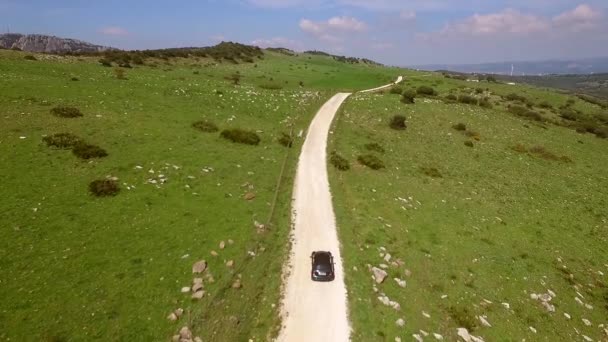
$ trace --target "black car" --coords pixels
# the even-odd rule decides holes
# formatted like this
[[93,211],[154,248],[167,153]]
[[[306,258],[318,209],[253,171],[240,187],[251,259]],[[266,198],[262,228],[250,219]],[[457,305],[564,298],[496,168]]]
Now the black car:
[[333,257],[330,251],[316,251],[311,254],[312,267],[311,274],[311,279],[314,281],[331,281],[335,278]]

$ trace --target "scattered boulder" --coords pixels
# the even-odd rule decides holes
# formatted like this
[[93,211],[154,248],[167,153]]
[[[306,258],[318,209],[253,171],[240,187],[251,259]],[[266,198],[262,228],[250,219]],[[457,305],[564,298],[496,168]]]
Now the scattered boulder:
[[179,308],[175,310],[174,313],[177,317],[178,318],[179,318],[183,315],[184,311],[182,308]]
[[198,293],[198,291],[203,289],[203,284],[201,283],[194,283],[191,290],[196,293],[197,291]]
[[232,287],[234,289],[238,289],[242,288],[241,280],[239,279],[237,279],[233,282]]
[[230,260],[226,262],[226,266],[230,268],[232,268],[234,265],[234,261],[232,260]]
[[255,194],[251,192],[247,192],[243,197],[245,200],[250,201],[254,199],[255,199],[256,195]]
[[384,295],[379,296],[378,298],[382,304],[383,303],[385,306],[389,306],[390,304],[390,299],[386,296]]
[[179,334],[180,339],[185,340],[183,339],[190,340],[194,337],[193,336],[190,330],[187,326],[185,326],[181,328]]
[[458,328],[457,330],[457,334],[463,341],[468,342],[484,342],[484,341],[481,337],[477,337],[470,334],[466,328]]
[[406,281],[398,278],[394,278],[394,279],[400,287],[405,288],[406,286]]
[[437,333],[433,333],[433,337],[434,336],[436,340],[442,340],[444,339],[443,336]]
[[414,339],[418,342],[423,342],[423,338],[418,334],[414,334],[412,335]]
[[492,325],[487,321],[487,317],[485,316],[478,316],[478,318],[482,325],[486,327],[492,327]]
[[188,286],[184,287],[182,287],[181,290],[182,293],[186,293],[190,292],[191,288]]
[[207,267],[207,264],[205,260],[200,260],[193,265],[192,269],[192,273],[200,274],[201,273],[205,271]]
[[406,326],[405,325],[405,321],[401,318],[400,318],[395,322],[397,326],[402,327]]
[[170,313],[167,317],[168,320],[171,321],[177,321],[178,318],[176,314],[172,312],[173,313]]
[[219,254],[215,251],[213,249],[210,253],[212,256],[217,257],[218,255]]
[[205,291],[201,290],[198,291],[192,294],[191,298],[193,299],[197,299],[198,300],[203,298]]
[[582,320],[583,322],[586,326],[590,326],[592,325],[590,321],[587,319],[583,318]]
[[391,258],[392,258],[391,254],[387,253],[386,253],[384,257],[384,259],[386,262],[390,262]]
[[409,277],[413,274],[412,273],[409,269],[405,269],[404,272],[405,276]]
[[388,275],[386,271],[383,270],[376,267],[372,267],[373,277],[377,284],[379,284],[383,283],[385,279]]
[[219,245],[219,249],[222,250],[225,248],[225,242],[223,241],[221,241]]

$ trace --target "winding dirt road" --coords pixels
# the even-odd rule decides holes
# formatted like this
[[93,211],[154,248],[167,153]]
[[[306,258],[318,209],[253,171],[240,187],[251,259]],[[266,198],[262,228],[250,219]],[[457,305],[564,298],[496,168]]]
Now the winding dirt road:
[[[346,290],[341,256],[329,186],[326,162],[326,150],[328,133],[335,114],[342,104],[351,94],[347,93],[338,93],[323,105],[311,123],[299,160],[294,188],[293,215],[292,249],[288,266],[285,270],[286,275],[282,308],[282,318],[283,324],[278,340],[282,342],[303,341],[320,342],[329,341],[334,342],[349,341],[351,329],[348,319]],[[310,277],[311,266],[310,253],[316,250],[331,251],[334,256],[336,280],[327,283],[313,282]],[[393,84],[368,90],[377,91],[393,85]],[[401,82],[400,76],[394,84]]]

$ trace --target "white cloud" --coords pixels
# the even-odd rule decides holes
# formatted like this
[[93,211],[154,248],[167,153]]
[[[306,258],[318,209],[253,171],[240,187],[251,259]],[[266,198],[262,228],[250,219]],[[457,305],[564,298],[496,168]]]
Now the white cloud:
[[307,19],[302,19],[299,24],[300,29],[305,32],[314,36],[319,40],[330,43],[336,43],[344,40],[347,35],[350,35],[364,32],[368,30],[368,25],[364,22],[352,17],[343,16],[341,17],[333,17],[326,21],[314,21]]
[[126,29],[119,27],[115,26],[111,26],[109,27],[105,27],[100,29],[98,32],[105,35],[118,36],[124,36],[129,35],[129,33]]
[[547,19],[528,14],[524,14],[516,10],[511,9],[507,9],[498,13],[483,15],[476,14],[462,21],[448,24],[441,30],[440,34],[445,35],[484,35],[509,34],[522,35],[544,31],[548,30],[550,26]]
[[580,31],[594,28],[600,23],[603,17],[603,13],[601,11],[597,10],[586,4],[583,4],[570,11],[565,12],[553,18],[553,23],[558,27],[564,27],[572,31]]

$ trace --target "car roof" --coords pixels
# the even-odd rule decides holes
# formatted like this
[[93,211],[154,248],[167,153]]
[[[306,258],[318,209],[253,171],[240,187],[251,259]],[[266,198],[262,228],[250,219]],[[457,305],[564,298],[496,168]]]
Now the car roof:
[[319,263],[330,263],[331,261],[331,253],[326,251],[316,251],[318,252],[314,252],[314,262],[318,264]]

